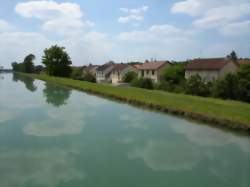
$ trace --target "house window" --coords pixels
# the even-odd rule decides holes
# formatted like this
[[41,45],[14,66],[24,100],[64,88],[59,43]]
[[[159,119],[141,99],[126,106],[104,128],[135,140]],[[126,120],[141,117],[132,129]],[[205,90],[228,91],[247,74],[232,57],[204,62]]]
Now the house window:
[[149,74],[149,70],[147,70],[147,74]]
[[155,73],[154,69],[153,71],[152,69],[152,75],[156,74]]
[[144,77],[144,70],[141,70],[142,77]]

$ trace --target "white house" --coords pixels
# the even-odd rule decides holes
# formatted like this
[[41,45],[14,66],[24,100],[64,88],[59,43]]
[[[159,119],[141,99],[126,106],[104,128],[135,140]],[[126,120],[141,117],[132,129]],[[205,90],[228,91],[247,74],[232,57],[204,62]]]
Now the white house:
[[99,66],[96,70],[96,77],[97,83],[107,83],[111,82],[111,74],[115,64],[115,63],[111,61],[107,63],[106,63],[103,65]]
[[196,59],[192,60],[188,65],[187,63],[185,74],[185,78],[187,79],[192,76],[198,74],[203,80],[207,82],[215,80],[223,76],[228,73],[232,73],[236,71],[239,65],[231,60],[227,58],[212,58],[208,59]]

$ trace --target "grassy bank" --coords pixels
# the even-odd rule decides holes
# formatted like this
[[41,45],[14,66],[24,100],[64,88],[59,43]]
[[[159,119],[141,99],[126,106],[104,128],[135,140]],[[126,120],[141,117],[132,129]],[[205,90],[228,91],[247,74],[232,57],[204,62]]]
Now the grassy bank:
[[28,76],[45,81],[50,82],[93,93],[97,94],[136,105],[143,106],[148,108],[157,110],[168,113],[179,115],[208,123],[212,125],[222,126],[231,129],[247,131],[250,134],[250,104],[234,101],[228,101],[211,98],[207,98],[187,95],[181,94],[177,94],[160,91],[152,90],[154,91],[137,88],[123,88],[111,86],[112,85],[97,84],[80,81],[64,78],[52,77],[45,75],[24,74]]

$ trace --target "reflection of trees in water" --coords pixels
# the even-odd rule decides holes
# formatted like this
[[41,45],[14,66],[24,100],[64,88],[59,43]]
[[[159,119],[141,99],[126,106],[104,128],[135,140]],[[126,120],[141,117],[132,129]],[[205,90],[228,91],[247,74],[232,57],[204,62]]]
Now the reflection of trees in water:
[[47,103],[51,104],[57,107],[60,107],[61,105],[65,105],[67,100],[68,100],[71,94],[71,90],[66,88],[63,88],[59,86],[51,84],[45,83],[45,87],[43,91],[44,95],[46,98]]
[[24,83],[26,88],[30,91],[33,92],[37,90],[37,88],[34,84],[34,79],[29,77],[20,75],[15,73],[13,73],[13,77],[12,80],[16,82],[20,81]]

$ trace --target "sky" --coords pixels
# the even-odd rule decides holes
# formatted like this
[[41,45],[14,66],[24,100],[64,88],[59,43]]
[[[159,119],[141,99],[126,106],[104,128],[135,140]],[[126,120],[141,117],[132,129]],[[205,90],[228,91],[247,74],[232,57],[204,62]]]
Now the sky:
[[101,0],[6,0],[0,0],[0,65],[9,68],[11,63],[15,61],[22,62],[25,56],[31,53],[36,55],[36,64],[40,64],[44,49],[56,44],[60,46],[64,46],[72,59],[73,65],[79,66],[91,63],[96,64],[102,64],[110,60],[117,62],[140,61],[144,61],[147,59],[170,60],[180,61],[195,58],[224,57],[234,49],[240,57],[250,57],[250,0]]

